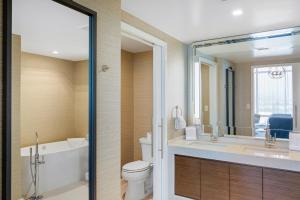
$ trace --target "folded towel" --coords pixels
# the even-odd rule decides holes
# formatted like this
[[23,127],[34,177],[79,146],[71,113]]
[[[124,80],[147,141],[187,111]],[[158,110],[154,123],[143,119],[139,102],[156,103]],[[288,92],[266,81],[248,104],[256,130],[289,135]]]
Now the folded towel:
[[289,149],[291,150],[300,151],[300,133],[298,132],[290,132],[289,135]]
[[197,138],[196,127],[192,126],[189,126],[185,128],[186,140],[197,140]]

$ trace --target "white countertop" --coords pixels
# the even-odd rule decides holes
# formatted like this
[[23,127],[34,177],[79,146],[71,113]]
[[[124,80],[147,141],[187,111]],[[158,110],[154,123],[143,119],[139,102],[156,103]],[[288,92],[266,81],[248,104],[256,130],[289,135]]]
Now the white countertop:
[[200,140],[194,141],[186,141],[183,137],[179,137],[168,141],[168,152],[170,156],[178,155],[182,155],[194,157],[224,161],[249,165],[264,167],[287,170],[300,172],[300,152],[288,150],[288,141],[277,141],[275,147],[269,148],[264,147],[264,140],[251,137],[235,136],[219,137],[217,142],[210,142],[209,136],[201,136]]

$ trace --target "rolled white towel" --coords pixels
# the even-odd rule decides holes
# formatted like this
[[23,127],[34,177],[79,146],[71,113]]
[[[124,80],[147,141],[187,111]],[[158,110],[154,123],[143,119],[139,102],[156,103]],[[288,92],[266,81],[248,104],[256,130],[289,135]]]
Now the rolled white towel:
[[175,118],[175,129],[180,130],[184,129],[185,127],[186,129],[186,123],[185,119],[181,116],[179,116]]
[[296,151],[300,151],[300,133],[298,132],[290,132],[289,135],[289,149],[292,150]]
[[151,143],[152,141],[152,136],[151,132],[147,132],[147,136],[146,137],[148,142]]

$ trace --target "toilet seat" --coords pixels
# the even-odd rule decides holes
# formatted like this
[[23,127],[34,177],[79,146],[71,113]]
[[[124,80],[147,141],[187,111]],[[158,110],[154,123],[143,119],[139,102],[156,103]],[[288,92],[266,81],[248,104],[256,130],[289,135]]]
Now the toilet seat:
[[131,173],[142,172],[148,170],[150,167],[150,163],[146,161],[144,161],[138,160],[140,161],[136,161],[128,163],[123,166],[123,172]]

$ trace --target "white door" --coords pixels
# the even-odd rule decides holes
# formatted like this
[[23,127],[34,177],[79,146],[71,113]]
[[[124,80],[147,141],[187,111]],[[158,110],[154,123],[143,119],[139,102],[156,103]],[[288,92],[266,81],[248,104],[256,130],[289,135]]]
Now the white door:
[[164,75],[165,71],[165,63],[164,46],[154,45],[153,48],[153,160],[154,167],[153,176],[153,196],[154,200],[160,200],[165,199],[163,196],[164,186],[163,168],[163,160],[166,160],[167,156],[166,148],[167,142],[167,136],[165,118],[165,103],[164,99],[165,89]]
[[152,149],[153,155],[153,200],[163,200],[167,199],[167,144],[167,130],[165,110],[165,78],[166,58],[167,44],[163,41],[130,25],[123,22],[121,24],[122,33],[128,37],[132,38],[150,45],[153,46],[153,123],[152,127],[153,133],[152,135],[153,139]]

